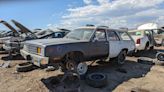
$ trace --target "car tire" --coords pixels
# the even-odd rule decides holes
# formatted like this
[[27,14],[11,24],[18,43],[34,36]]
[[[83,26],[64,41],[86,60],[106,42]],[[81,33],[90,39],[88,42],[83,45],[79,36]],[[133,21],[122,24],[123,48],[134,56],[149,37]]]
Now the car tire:
[[84,62],[77,63],[76,61],[68,61],[66,64],[66,70],[73,71],[80,75],[81,76],[86,74],[88,69],[88,67],[86,63]]
[[145,46],[144,50],[148,50],[149,46],[149,45],[148,41]]
[[86,83],[90,86],[95,88],[99,88],[103,87],[107,85],[107,76],[105,74],[101,73],[90,73],[92,74],[88,74],[88,76],[86,78]]
[[88,67],[86,63],[84,62],[82,62],[83,56],[81,55],[75,55],[71,57],[65,61],[64,68],[63,67],[64,71],[68,70],[69,71],[73,71],[79,74],[80,75],[85,75],[88,69]]
[[116,59],[116,63],[119,65],[123,65],[125,63],[126,55],[126,51],[124,50],[122,50],[119,54],[117,58]]
[[27,63],[22,63],[17,65],[16,67],[16,71],[19,72],[27,72],[33,70],[34,68],[33,64],[29,62],[25,62]]
[[164,54],[161,53],[157,55],[157,59],[160,61],[164,61]]

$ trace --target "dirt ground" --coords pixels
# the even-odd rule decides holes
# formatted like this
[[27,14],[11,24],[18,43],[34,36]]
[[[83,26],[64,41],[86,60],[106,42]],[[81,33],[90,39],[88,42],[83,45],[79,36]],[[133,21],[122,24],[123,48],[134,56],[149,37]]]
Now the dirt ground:
[[[106,87],[100,88],[95,88],[88,86],[85,82],[85,80],[80,81],[82,92],[164,92],[164,65],[161,64],[163,63],[156,62],[156,64],[154,65],[137,63],[137,59],[140,57],[147,57],[155,60],[155,57],[156,51],[160,50],[164,50],[164,47],[156,47],[154,51],[150,51],[142,52],[138,53],[135,57],[127,57],[126,62],[123,66],[119,66],[115,64],[112,63],[98,62],[91,66],[89,66],[89,70],[88,73],[93,72],[101,72],[106,74],[108,78],[108,84]],[[15,72],[15,67],[17,64],[26,61],[16,58],[14,59],[16,60],[12,60],[10,68],[4,68],[0,67],[0,92],[52,92],[53,88],[51,84],[50,79],[56,77],[60,74],[62,74],[63,73],[59,71],[55,71],[47,72],[42,69],[36,69],[32,71],[28,72],[20,73]],[[120,72],[117,70],[121,68],[126,70],[126,72]],[[8,61],[2,60],[0,60],[0,64],[1,64]],[[1,57],[5,58],[6,54],[1,54],[0,57]]]

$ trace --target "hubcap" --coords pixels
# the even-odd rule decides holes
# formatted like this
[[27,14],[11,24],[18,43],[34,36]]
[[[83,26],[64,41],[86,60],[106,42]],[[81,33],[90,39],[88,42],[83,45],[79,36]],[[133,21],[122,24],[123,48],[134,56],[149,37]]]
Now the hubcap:
[[77,67],[77,72],[79,75],[83,75],[87,72],[88,68],[87,64],[83,62],[84,63],[79,63]]

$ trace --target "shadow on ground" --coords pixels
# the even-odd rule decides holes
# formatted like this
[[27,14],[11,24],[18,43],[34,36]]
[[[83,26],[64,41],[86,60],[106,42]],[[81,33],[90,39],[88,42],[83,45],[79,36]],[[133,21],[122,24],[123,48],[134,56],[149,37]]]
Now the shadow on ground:
[[[84,90],[81,92],[110,92],[116,88],[117,86],[126,81],[132,78],[139,78],[145,76],[150,70],[152,66],[152,65],[141,64],[134,61],[129,61],[127,60],[125,64],[121,66],[116,65],[118,64],[103,62],[104,61],[99,61],[97,64],[99,65],[90,66],[89,69],[88,74],[94,72],[100,72],[106,74],[108,77],[108,85],[106,87],[99,89],[88,86],[85,82],[85,80],[83,80],[80,82],[81,88],[82,89]],[[50,91],[51,92],[56,92],[52,90],[54,90],[53,84],[54,85],[52,81],[52,80],[56,79],[60,79],[62,77],[60,74],[59,76],[49,77],[51,78],[43,79],[41,80]]]
[[1,57],[1,59],[5,61],[12,60],[24,60],[24,58],[19,54],[15,55],[11,55],[13,56],[11,58],[9,55]]
[[154,59],[156,58],[156,54],[159,50],[160,51],[164,52],[164,50],[162,49],[154,49],[154,50],[140,51],[134,54],[136,55],[133,56],[140,57],[146,57]]

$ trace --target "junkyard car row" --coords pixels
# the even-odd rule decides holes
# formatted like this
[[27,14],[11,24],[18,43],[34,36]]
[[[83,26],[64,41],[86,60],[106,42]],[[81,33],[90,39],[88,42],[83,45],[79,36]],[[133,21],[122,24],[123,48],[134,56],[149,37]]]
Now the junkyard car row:
[[82,27],[77,28],[71,31],[66,29],[55,29],[55,31],[51,29],[41,30],[38,32],[33,32],[21,24],[14,20],[12,20],[12,21],[19,30],[14,29],[12,26],[5,21],[0,21],[0,23],[2,23],[11,30],[11,31],[7,33],[3,32],[2,31],[0,40],[1,48],[11,53],[16,52],[21,54],[27,61],[32,63],[33,64],[41,67],[44,66],[51,66],[59,68],[60,66],[63,71],[69,70],[71,71],[75,71],[79,74],[82,75],[86,74],[86,73],[88,69],[86,61],[91,61],[102,60],[108,62],[114,61],[118,64],[124,64],[125,59],[128,54],[132,55],[136,52],[140,50],[144,50],[153,49],[155,45],[156,46],[159,45],[163,45],[164,38],[163,33],[164,33],[163,28],[157,29],[142,29],[140,26],[140,29],[133,30],[117,29],[112,29],[106,26],[99,26],[89,25]]

